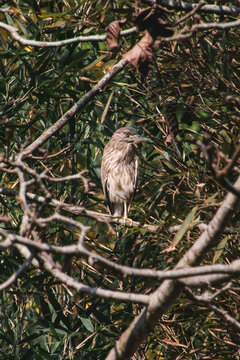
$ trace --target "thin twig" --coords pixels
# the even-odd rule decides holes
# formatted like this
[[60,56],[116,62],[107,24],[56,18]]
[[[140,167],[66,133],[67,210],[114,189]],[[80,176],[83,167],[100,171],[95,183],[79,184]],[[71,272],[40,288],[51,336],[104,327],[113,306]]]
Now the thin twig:
[[206,31],[212,29],[222,30],[226,30],[232,28],[239,27],[240,25],[240,20],[236,20],[238,21],[234,21],[225,23],[213,23],[197,24],[192,26],[191,28],[185,27],[177,34],[172,37],[164,38],[160,40],[166,42],[173,41],[180,41],[185,40],[191,37],[195,33],[199,32],[200,31]]
[[[125,219],[113,216],[107,213],[100,213],[95,211],[87,210],[85,207],[72,204],[67,204],[63,202],[59,201],[55,199],[51,199],[48,205],[68,212],[75,215],[82,215],[96,220],[102,222],[109,224],[111,222],[120,224],[131,228],[135,227],[136,228],[146,229],[147,231],[157,233],[155,232],[160,231],[160,225],[153,225],[147,224],[141,225],[141,223],[130,219]],[[27,192],[26,195],[28,199],[37,203],[45,203],[46,200],[45,197],[33,193]],[[0,187],[0,194],[7,196],[15,197],[18,196],[18,190],[13,189],[6,187]]]
[[185,291],[190,298],[191,299],[194,301],[203,303],[212,311],[218,315],[220,315],[228,324],[232,325],[238,329],[239,331],[240,329],[240,322],[239,322],[227,313],[228,312],[221,309],[215,305],[210,303],[209,300],[208,296],[202,295],[195,295],[190,289],[186,288],[185,287]]
[[207,142],[206,144],[201,142],[202,141],[197,141],[197,144],[200,148],[202,152],[206,162],[213,176],[217,182],[218,182],[229,191],[231,192],[240,198],[240,190],[239,190],[235,187],[234,186],[226,176],[233,169],[238,158],[240,153],[240,143],[236,148],[232,158],[222,170],[219,170],[217,165],[215,164],[214,160],[214,156],[215,152],[217,158],[218,151],[217,150],[211,142],[209,137],[208,139],[207,137]]
[[188,13],[184,16],[180,18],[171,24],[172,27],[174,27],[178,25],[182,22],[186,20],[190,17],[194,15],[202,6],[203,8],[204,2],[205,1],[200,1],[199,4],[198,3],[196,7],[195,7]]
[[31,254],[23,263],[17,271],[8,278],[8,280],[7,280],[1,284],[0,285],[0,291],[1,291],[11,286],[17,279],[22,273],[29,265],[32,261],[34,257],[34,253],[31,253]]

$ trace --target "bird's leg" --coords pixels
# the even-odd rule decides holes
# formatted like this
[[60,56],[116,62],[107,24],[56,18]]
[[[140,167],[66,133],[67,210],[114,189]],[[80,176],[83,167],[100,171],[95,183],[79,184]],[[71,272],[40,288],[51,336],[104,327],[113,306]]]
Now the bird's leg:
[[131,227],[133,225],[133,223],[132,219],[128,218],[128,214],[129,206],[127,202],[128,201],[124,201],[124,215],[123,217],[124,221],[124,225],[125,227],[128,222],[129,222]]
[[124,220],[124,224],[125,226],[128,218],[128,216],[127,218],[128,212],[128,206],[127,201],[124,201],[124,217],[123,215]]

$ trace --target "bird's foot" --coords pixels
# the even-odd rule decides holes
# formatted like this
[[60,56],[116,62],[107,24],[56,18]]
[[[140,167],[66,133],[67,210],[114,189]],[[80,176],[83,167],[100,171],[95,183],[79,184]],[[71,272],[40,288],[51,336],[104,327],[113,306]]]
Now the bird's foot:
[[132,227],[133,225],[133,220],[132,219],[125,216],[123,216],[123,218],[124,224],[122,225],[126,226],[127,224],[128,227]]

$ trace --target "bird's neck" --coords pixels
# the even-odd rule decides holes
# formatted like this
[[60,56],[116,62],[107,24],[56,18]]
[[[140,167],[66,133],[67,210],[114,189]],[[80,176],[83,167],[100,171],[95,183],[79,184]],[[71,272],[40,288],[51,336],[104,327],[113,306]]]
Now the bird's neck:
[[137,149],[134,144],[130,143],[128,144],[124,143],[119,150],[119,154],[118,161],[121,161],[127,163],[132,163],[137,155]]

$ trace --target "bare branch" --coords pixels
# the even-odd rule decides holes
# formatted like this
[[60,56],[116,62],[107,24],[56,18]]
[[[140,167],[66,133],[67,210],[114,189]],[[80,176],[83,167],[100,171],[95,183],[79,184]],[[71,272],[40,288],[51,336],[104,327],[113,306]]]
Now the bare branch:
[[35,151],[41,146],[52,136],[62,128],[74,115],[92,99],[94,98],[96,94],[100,92],[105,85],[119,72],[126,66],[128,62],[126,59],[122,59],[110,69],[102,79],[87,93],[76,103],[72,107],[53,125],[42,133],[42,135],[38,138],[22,152],[22,158],[24,158]]
[[109,290],[96,287],[96,288],[88,286],[74,279],[68,275],[63,272],[50,261],[48,259],[43,253],[42,255],[38,255],[43,263],[43,267],[57,279],[68,286],[73,288],[79,292],[87,293],[92,295],[97,296],[108,299],[114,299],[118,301],[135,302],[144,304],[148,304],[149,296],[147,295],[138,294],[122,292]]
[[86,174],[87,171],[85,170],[77,174],[71,175],[64,177],[60,177],[56,178],[45,175],[41,177],[51,182],[56,182],[54,183],[62,182],[73,181],[77,180],[81,180],[83,179],[83,175]]
[[[37,256],[39,260],[43,263],[43,268],[50,273],[57,279],[68,286],[71,287],[79,292],[83,292],[95,296],[97,296],[108,299],[114,299],[118,301],[129,302],[133,302],[143,304],[148,304],[149,296],[140,294],[121,292],[87,286],[81,282],[74,279],[70,276],[66,274],[52,261],[50,259],[45,253],[39,254],[38,252]],[[31,262],[35,267],[39,268],[40,265],[38,261],[35,261],[34,257],[35,255],[30,252],[26,246],[21,244],[17,244],[16,246],[23,255],[27,257],[27,259],[17,271],[5,282],[0,286],[0,291],[12,284]],[[22,239],[21,243],[25,243],[28,245],[32,244],[35,248],[48,249],[52,245],[38,243],[22,237],[16,236]],[[0,247],[5,248],[10,242],[14,240],[14,235],[9,236],[6,242],[2,243]]]
[[220,274],[215,273],[211,274],[205,275],[190,277],[192,278],[183,278],[179,280],[180,282],[186,286],[193,288],[203,288],[209,286],[218,286],[236,277],[235,275]]
[[[215,245],[219,239],[219,235],[220,235],[233,211],[236,207],[239,201],[238,197],[231,193],[228,193],[225,199],[208,225],[208,226],[203,232],[198,239],[192,246],[185,255],[178,263],[177,267],[182,267],[195,265],[202,257],[207,250],[211,247]],[[237,190],[240,190],[240,175],[234,185]]]
[[17,279],[22,273],[29,265],[32,261],[34,257],[34,253],[31,253],[29,257],[24,261],[20,268],[5,281],[4,283],[0,284],[0,291],[1,291],[11,286]]
[[84,170],[77,174],[71,175],[64,177],[57,177],[59,178],[51,177],[46,175],[40,176],[43,178],[51,182],[55,182],[55,183],[71,181],[81,180],[84,186],[84,192],[87,193],[91,193],[90,190],[91,187],[95,187],[96,185],[93,183],[91,183],[91,180],[83,176],[83,175],[87,173],[87,170]]
[[[227,6],[217,5],[205,5],[201,7],[200,11],[206,13],[212,13],[222,15],[231,15],[236,16],[240,14],[240,8],[238,7]],[[187,3],[182,1],[168,0],[157,0],[157,3],[170,9],[174,9],[178,10],[189,11],[193,10],[194,8],[198,6],[198,3]],[[156,2],[155,0],[144,0],[145,3],[152,5],[154,5]]]
[[2,13],[6,13],[10,15],[14,15],[14,11],[10,8],[0,8],[0,12]]
[[[205,302],[209,301],[209,302],[216,298],[216,297],[225,291],[230,289],[231,287],[231,282],[229,282],[229,283],[213,293],[212,293],[209,291],[208,290],[203,293],[204,294],[198,295],[194,294],[194,296],[195,300],[199,301],[203,301],[203,298]],[[187,288],[189,287],[185,287],[184,291],[186,290],[187,294],[188,292],[188,291],[192,293],[190,289]]]
[[[80,132],[79,132],[77,137],[73,140],[69,146],[61,150],[56,153],[49,155],[47,155],[47,151],[44,149],[39,149],[39,151],[43,153],[43,156],[34,156],[30,154],[28,156],[33,159],[39,160],[43,160],[50,159],[57,157],[64,153],[68,153],[81,138],[85,130],[88,125],[88,122],[85,122]],[[95,80],[94,82],[96,82]]]
[[231,160],[227,162],[226,166],[221,170],[220,171],[215,163],[214,155],[218,156],[221,157],[221,155],[219,156],[218,151],[211,142],[210,138],[207,134],[205,137],[205,143],[200,142],[202,141],[197,141],[197,145],[200,147],[206,162],[214,178],[224,187],[228,190],[230,191],[237,196],[240,197],[240,191],[235,188],[231,183],[227,177],[226,177],[233,168],[239,156],[240,152],[240,143],[236,148]]
[[202,1],[200,1],[198,5],[197,3],[197,6],[196,6],[188,13],[184,16],[173,22],[171,25],[173,27],[177,26],[177,25],[186,20],[190,17],[194,15],[202,6],[203,8],[204,2]]
[[[158,225],[154,225],[146,224],[142,225],[142,223],[128,219],[126,220],[121,218],[115,217],[111,215],[88,210],[83,207],[71,204],[67,204],[63,202],[53,199],[52,198],[48,205],[68,212],[75,215],[82,215],[91,218],[95,219],[100,222],[108,223],[112,222],[120,224],[129,227],[143,228],[148,230],[150,232],[156,232],[161,229]],[[27,198],[35,202],[40,203],[45,203],[46,198],[33,193],[27,192],[26,194]],[[0,194],[8,196],[12,196],[16,197],[19,191],[5,187],[0,187]]]
[[[137,316],[125,332],[121,336],[114,348],[109,353],[105,360],[124,360],[129,359],[143,340],[155,326],[162,315],[173,302],[180,293],[183,285],[172,280],[165,280],[154,293],[150,295],[149,305]],[[232,193],[228,193],[225,199],[210,222],[207,228],[187,252],[183,258],[177,264],[176,268],[182,268],[192,266],[198,263],[202,258],[206,251],[217,243],[219,236],[227,221],[238,204],[240,199]],[[234,185],[240,191],[240,175]]]
[[[77,245],[59,246],[34,241],[22,236],[12,234],[6,235],[6,240],[0,244],[0,248],[5,249],[16,243],[35,249],[37,251],[49,253],[76,256],[83,256],[89,259],[92,266],[96,261],[106,266],[105,267],[110,268],[120,273],[124,276],[132,276],[146,278],[151,278],[159,280],[170,279],[181,279],[181,282],[189,286],[202,287],[206,285],[206,284],[211,285],[217,281],[226,281],[230,275],[239,276],[240,272],[240,259],[234,261],[228,265],[224,265],[220,264],[216,265],[210,265],[170,270],[166,271],[150,269],[141,269],[120,265],[86,249],[81,242]],[[56,214],[46,220],[49,221],[56,220],[66,222],[74,226],[81,228],[82,232],[81,235],[84,237],[89,228],[78,222]]]
[[[0,28],[1,28],[7,31],[11,34],[12,38],[22,45],[25,46],[43,47],[44,48],[48,47],[49,48],[55,47],[59,47],[75,43],[86,42],[94,42],[105,41],[106,39],[106,34],[100,35],[84,36],[80,36],[66,40],[49,42],[47,41],[39,41],[31,40],[21,37],[18,33],[18,29],[12,26],[6,24],[2,22],[0,22]],[[136,28],[134,26],[133,28],[121,31],[120,34],[121,36],[125,36],[133,33],[136,32]]]
[[197,24],[192,26],[191,28],[185,27],[181,30],[175,35],[171,37],[162,38],[161,41],[167,41],[165,42],[174,41],[180,41],[185,40],[191,37],[195,33],[199,32],[200,31],[206,31],[212,29],[222,30],[226,30],[231,28],[238,27],[240,26],[240,20],[224,23],[215,23]]
[[[208,225],[203,223],[199,223],[199,220],[195,220],[197,221],[193,221],[193,223],[189,225],[189,230],[190,230],[196,227],[197,228],[201,231],[204,231],[207,227]],[[223,229],[223,234],[231,234],[235,233],[240,230],[236,227],[227,227]],[[167,231],[171,234],[176,232],[181,228],[182,224],[178,225],[175,225],[168,228]]]
[[240,322],[239,322],[227,313],[227,311],[222,310],[216,306],[212,304],[207,304],[207,307],[211,310],[215,312],[216,314],[221,316],[228,324],[232,325],[238,329],[239,332],[240,330]]
[[231,171],[232,171],[237,160],[240,154],[240,143],[235,150],[234,154],[233,154],[231,159],[230,160],[222,170],[218,170],[218,172],[217,176],[220,177],[224,176],[228,176]]
[[70,218],[68,218],[57,213],[54,213],[53,215],[47,218],[40,218],[39,221],[42,225],[45,225],[53,221],[57,221],[67,223],[76,227],[77,228],[79,228],[86,236],[86,232],[92,228],[90,226],[86,226],[81,223]]
[[205,294],[201,295],[196,295],[189,289],[185,288],[185,291],[190,298],[191,299],[194,301],[199,302],[206,304],[207,307],[216,314],[221,316],[227,323],[234,326],[239,332],[240,330],[240,322],[239,322],[227,313],[228,312],[221,309],[215,305],[210,303],[207,295],[206,297]]

